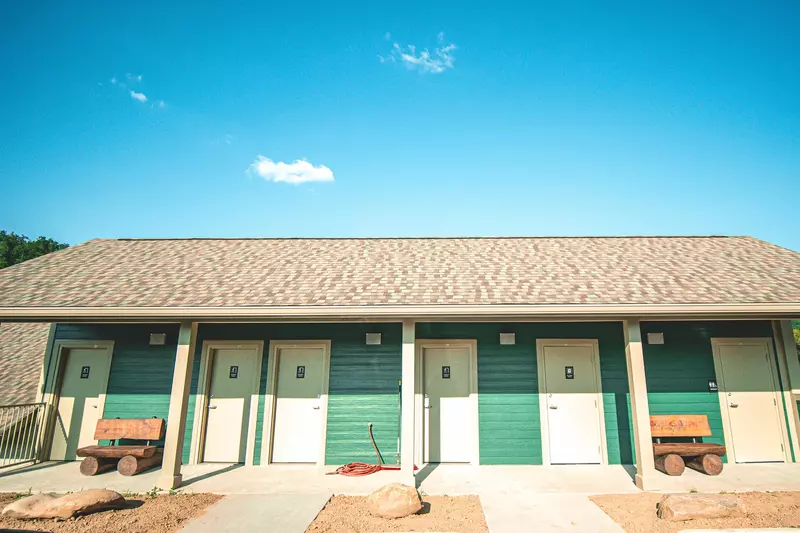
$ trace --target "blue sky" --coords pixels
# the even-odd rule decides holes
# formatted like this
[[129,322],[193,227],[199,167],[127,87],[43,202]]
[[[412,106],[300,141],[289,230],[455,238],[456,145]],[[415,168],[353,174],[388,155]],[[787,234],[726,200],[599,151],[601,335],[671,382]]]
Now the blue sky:
[[2,123],[0,130],[0,227],[33,237],[43,234],[72,244],[97,237],[163,237],[750,234],[799,251],[800,117],[800,10],[799,2],[607,2],[489,3],[339,3],[266,2],[209,7],[197,2],[3,2],[0,6],[0,51]]

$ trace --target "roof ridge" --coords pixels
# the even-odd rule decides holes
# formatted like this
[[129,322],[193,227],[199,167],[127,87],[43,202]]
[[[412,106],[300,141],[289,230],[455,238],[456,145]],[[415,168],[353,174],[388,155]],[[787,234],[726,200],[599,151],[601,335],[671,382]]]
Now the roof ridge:
[[586,235],[584,236],[456,236],[452,237],[440,236],[404,237],[180,237],[172,238],[168,237],[162,238],[117,238],[95,239],[86,242],[99,241],[228,241],[262,240],[267,241],[299,241],[303,240],[314,241],[328,240],[332,241],[361,240],[486,240],[533,240],[556,239],[684,239],[703,239],[754,238],[749,236],[739,235],[631,235],[627,236],[611,235]]

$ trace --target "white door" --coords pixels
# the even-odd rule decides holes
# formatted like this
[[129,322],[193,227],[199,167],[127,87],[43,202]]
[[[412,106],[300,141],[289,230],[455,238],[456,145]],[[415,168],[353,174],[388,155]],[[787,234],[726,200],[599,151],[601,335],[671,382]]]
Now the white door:
[[545,379],[546,411],[550,458],[550,464],[598,464],[602,463],[600,421],[600,407],[598,403],[599,386],[596,375],[594,344],[555,345],[544,344],[542,348],[543,368]]
[[246,461],[247,439],[251,409],[256,409],[257,405],[252,405],[251,395],[256,393],[259,379],[257,359],[258,353],[257,349],[226,348],[212,350],[209,363],[211,366],[204,446],[203,461],[208,462],[239,463]]
[[62,357],[66,357],[61,383],[51,456],[51,460],[75,460],[77,448],[97,444],[94,435],[97,423],[102,412],[101,398],[106,392],[110,363],[111,351],[105,348],[75,348],[64,351]]
[[476,435],[473,403],[470,398],[471,362],[471,353],[468,347],[434,347],[423,349],[424,370],[424,451],[423,458],[425,462],[467,463],[473,461]]
[[320,347],[282,348],[277,351],[277,380],[273,436],[272,463],[316,463],[320,454],[323,434],[322,401],[325,377],[324,350],[321,346]]
[[776,462],[785,460],[782,444],[783,438],[781,429],[782,419],[781,410],[776,392],[777,388],[771,354],[766,344],[720,344],[718,350],[724,390],[720,390],[719,394],[723,396],[729,421],[733,449],[736,462]]

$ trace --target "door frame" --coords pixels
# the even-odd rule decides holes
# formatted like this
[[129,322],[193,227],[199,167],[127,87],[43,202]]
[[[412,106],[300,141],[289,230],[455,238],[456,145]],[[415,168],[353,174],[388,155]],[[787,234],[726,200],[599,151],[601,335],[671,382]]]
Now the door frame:
[[473,420],[473,445],[470,454],[471,459],[469,464],[477,466],[480,462],[479,401],[478,382],[477,339],[417,339],[415,345],[415,463],[420,465],[424,464],[425,424],[424,411],[424,349],[429,348],[467,348],[469,352],[470,365],[469,388],[469,397]]
[[[744,345],[766,347],[770,364],[768,365],[773,386],[773,395],[775,408],[778,414],[782,448],[785,463],[791,462],[791,448],[785,420],[786,416],[779,384],[779,369],[776,365],[775,355],[772,345],[772,338],[765,337],[733,338],[711,337],[714,367],[718,386],[717,394],[719,403],[728,458],[730,463],[736,463],[736,453],[729,408],[725,395],[726,390],[720,346],[731,345],[739,346]],[[780,378],[786,379],[784,375]]]
[[53,344],[53,349],[46,361],[47,366],[53,368],[53,379],[47,387],[47,376],[45,376],[45,389],[42,395],[42,401],[51,408],[47,423],[46,451],[41,455],[51,461],[52,448],[58,416],[58,407],[60,402],[63,374],[67,361],[66,352],[73,349],[101,349],[105,351],[107,364],[106,371],[106,381],[98,397],[98,419],[103,419],[107,393],[108,383],[110,379],[110,372],[114,351],[114,341],[110,340],[56,340]]
[[322,431],[316,464],[320,466],[325,466],[327,430],[328,402],[330,369],[331,340],[281,340],[279,341],[270,341],[266,392],[264,412],[262,446],[260,459],[262,465],[272,464],[273,439],[274,435],[274,422],[276,405],[278,360],[281,349],[291,348],[323,349],[323,378],[322,391],[320,399]]
[[254,457],[259,398],[259,389],[263,356],[264,341],[209,340],[203,342],[195,401],[192,433],[189,460],[189,464],[198,464],[203,462],[209,399],[211,380],[211,358],[214,351],[220,349],[232,349],[255,350],[256,356],[256,369],[251,389],[251,403],[248,424],[245,461],[245,465],[250,466],[254,464]]
[[598,428],[600,439],[601,465],[608,465],[608,451],[606,433],[599,348],[598,339],[559,339],[541,338],[536,340],[537,368],[537,376],[539,391],[540,426],[542,443],[542,465],[551,466],[551,461],[549,436],[549,411],[547,403],[547,389],[544,360],[545,358],[544,349],[549,346],[559,347],[570,346],[587,346],[591,348],[594,372],[593,376],[597,391],[596,395],[598,422]]

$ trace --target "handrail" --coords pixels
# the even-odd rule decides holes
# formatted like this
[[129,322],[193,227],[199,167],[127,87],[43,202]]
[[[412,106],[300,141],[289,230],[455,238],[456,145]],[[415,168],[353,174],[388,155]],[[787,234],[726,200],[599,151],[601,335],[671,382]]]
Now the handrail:
[[45,425],[47,404],[43,403],[27,403],[0,406],[0,469],[21,464],[38,461],[42,444],[42,437]]

